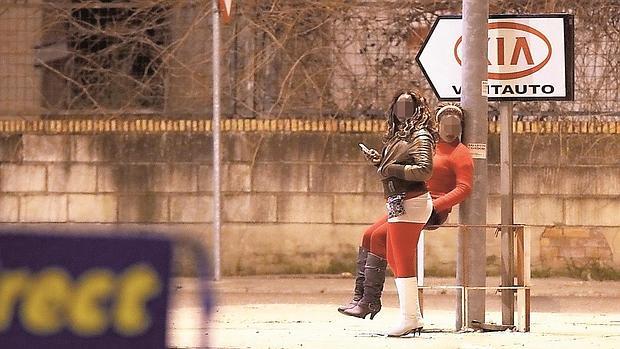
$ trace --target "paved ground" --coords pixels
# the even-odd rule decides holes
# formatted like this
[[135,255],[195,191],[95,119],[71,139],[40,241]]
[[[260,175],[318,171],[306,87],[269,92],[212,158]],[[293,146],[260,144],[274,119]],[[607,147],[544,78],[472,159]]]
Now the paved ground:
[[[217,307],[210,319],[202,319],[196,301],[197,284],[193,280],[177,279],[172,304],[169,342],[171,347],[192,348],[208,345],[213,348],[410,348],[546,348],[620,348],[620,282],[581,281],[570,279],[534,279],[532,295],[531,333],[504,332],[496,333],[455,333],[455,295],[452,291],[427,290],[425,297],[425,318],[429,332],[415,338],[387,338],[380,335],[396,321],[398,314],[398,305],[393,279],[387,279],[384,297],[384,308],[373,321],[346,317],[336,312],[336,307],[348,299],[353,279],[326,276],[292,277],[267,276],[261,277],[227,278],[211,285],[217,296]],[[501,322],[499,295],[488,292],[486,322]],[[455,284],[453,279],[429,278],[427,284]],[[488,285],[499,284],[499,278],[489,278]]]

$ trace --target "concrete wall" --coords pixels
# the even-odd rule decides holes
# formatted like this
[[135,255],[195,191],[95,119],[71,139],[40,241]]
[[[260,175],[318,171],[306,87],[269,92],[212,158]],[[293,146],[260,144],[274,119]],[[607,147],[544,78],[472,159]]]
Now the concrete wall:
[[[378,148],[382,133],[352,131],[302,131],[303,127],[295,131],[226,131],[223,135],[223,205],[222,264],[224,274],[338,272],[351,268],[363,228],[384,213],[381,190],[373,169],[364,162],[355,144],[362,142]],[[0,200],[0,221],[14,224],[103,224],[127,226],[142,225],[176,234],[193,233],[210,243],[212,215],[212,141],[210,133],[197,131],[173,132],[76,132],[34,132],[7,131],[6,125],[0,125]],[[568,262],[583,263],[595,259],[620,268],[620,135],[616,133],[569,134],[563,133],[517,133],[514,140],[515,220],[532,233],[532,256],[534,269],[565,268]],[[451,274],[455,266],[456,229],[444,228],[427,233],[427,269],[433,273]],[[498,134],[491,134],[489,142],[489,187],[488,223],[499,223],[499,197]],[[487,252],[490,271],[496,270],[499,259],[499,242],[490,228]],[[453,212],[449,221],[456,222],[459,213]]]

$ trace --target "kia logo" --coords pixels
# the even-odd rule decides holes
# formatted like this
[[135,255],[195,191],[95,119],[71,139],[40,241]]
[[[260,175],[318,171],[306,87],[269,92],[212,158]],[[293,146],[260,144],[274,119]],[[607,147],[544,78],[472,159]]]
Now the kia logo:
[[[552,47],[548,38],[542,33],[536,29],[523,24],[511,22],[494,22],[488,24],[488,30],[496,30],[497,36],[489,38],[489,52],[494,54],[488,62],[490,70],[498,70],[488,72],[488,79],[495,80],[508,80],[521,78],[532,74],[543,68],[550,60],[552,53]],[[546,57],[533,57],[531,46],[534,46],[546,49]],[[462,35],[456,42],[454,46],[454,57],[460,66],[462,62],[459,56],[458,50],[462,42]],[[536,52],[545,51],[545,50],[534,50]],[[536,62],[537,58],[541,61]]]

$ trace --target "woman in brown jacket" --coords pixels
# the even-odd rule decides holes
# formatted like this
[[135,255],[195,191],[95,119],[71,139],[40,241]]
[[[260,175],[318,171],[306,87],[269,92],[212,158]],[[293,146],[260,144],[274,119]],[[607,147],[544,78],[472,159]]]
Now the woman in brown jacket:
[[[423,98],[412,92],[402,92],[395,96],[388,112],[388,130],[383,141],[384,145],[381,153],[369,149],[365,155],[377,168],[378,174],[383,186],[388,216],[387,223],[386,258],[394,274],[399,297],[401,314],[399,324],[388,332],[388,336],[401,336],[422,331],[423,322],[419,306],[415,265],[415,252],[420,233],[430,216],[433,208],[431,197],[424,182],[431,178],[433,153],[438,136],[435,123]],[[363,296],[354,306],[340,310],[342,314],[365,318],[369,313],[372,319],[381,308],[380,298],[384,279],[385,260],[371,252],[368,253],[364,270]]]

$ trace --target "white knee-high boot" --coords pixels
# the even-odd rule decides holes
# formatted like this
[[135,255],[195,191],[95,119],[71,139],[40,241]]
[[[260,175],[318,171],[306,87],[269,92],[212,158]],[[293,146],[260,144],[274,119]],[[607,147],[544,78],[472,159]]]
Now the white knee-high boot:
[[406,335],[410,333],[420,332],[424,324],[420,310],[418,295],[417,281],[417,277],[410,277],[408,278],[396,278],[395,281],[399,298],[400,308],[400,321],[398,325],[389,331],[387,335],[391,337],[398,337]]

